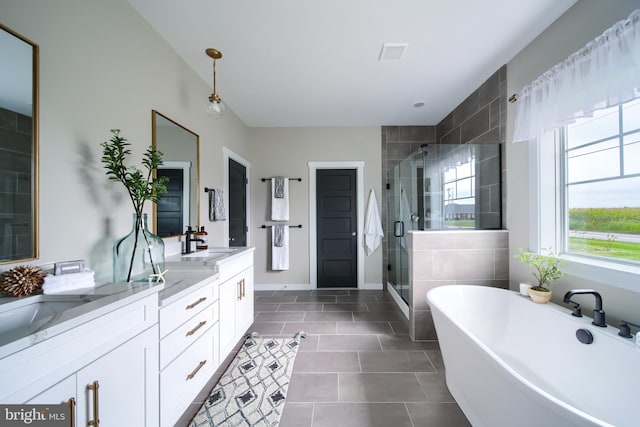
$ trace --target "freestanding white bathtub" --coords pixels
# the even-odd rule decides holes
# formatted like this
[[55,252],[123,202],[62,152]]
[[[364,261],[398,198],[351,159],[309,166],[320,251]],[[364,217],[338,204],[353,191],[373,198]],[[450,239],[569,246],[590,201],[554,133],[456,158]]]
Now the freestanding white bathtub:
[[[591,325],[591,317],[574,318],[568,309],[554,304],[536,304],[515,292],[483,286],[452,285],[434,288],[427,294],[444,360],[447,386],[467,417],[474,427],[631,426],[640,426],[640,350],[631,339],[625,339],[617,335],[618,330],[612,327],[602,328]],[[586,329],[594,336],[593,344],[582,344],[576,337],[577,329]]]

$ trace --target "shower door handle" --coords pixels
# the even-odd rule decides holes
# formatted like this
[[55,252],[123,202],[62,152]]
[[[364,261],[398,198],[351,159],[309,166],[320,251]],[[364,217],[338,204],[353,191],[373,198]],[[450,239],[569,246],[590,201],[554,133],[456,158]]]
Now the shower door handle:
[[401,221],[395,221],[394,224],[394,237],[403,237],[404,235],[404,223]]

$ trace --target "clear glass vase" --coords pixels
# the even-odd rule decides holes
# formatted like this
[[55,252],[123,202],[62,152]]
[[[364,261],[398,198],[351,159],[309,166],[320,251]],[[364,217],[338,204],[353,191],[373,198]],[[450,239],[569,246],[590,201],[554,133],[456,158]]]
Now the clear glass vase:
[[164,242],[160,237],[150,232],[147,227],[147,214],[138,215],[134,213],[132,231],[124,237],[116,241],[113,248],[114,262],[113,278],[114,282],[148,281],[150,275],[156,273],[157,268],[164,269]]

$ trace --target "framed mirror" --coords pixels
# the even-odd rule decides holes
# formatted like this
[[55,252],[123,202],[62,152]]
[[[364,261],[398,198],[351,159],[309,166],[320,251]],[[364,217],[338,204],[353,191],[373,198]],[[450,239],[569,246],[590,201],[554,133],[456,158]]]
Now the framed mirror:
[[39,255],[38,240],[38,146],[39,142],[38,127],[38,60],[39,50],[38,45],[1,24],[0,25],[0,91],[0,264],[36,259]]
[[154,233],[162,237],[168,237],[183,234],[188,226],[198,227],[199,201],[199,135],[153,109],[152,114],[152,145],[163,154],[163,164],[157,171],[158,176],[167,176],[169,180],[167,187],[167,191],[153,207],[153,227]]

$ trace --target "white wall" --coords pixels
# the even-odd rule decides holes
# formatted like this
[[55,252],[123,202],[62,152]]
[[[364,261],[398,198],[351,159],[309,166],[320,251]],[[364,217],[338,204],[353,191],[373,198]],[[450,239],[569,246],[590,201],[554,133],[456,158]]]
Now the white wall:
[[[73,259],[85,259],[100,273],[111,275],[111,247],[115,238],[123,236],[130,228],[132,208],[119,184],[107,181],[101,163],[101,143],[110,137],[110,129],[119,127],[133,145],[135,163],[139,163],[143,151],[151,142],[151,110],[155,109],[200,135],[200,187],[223,187],[222,145],[226,145],[240,155],[249,157],[248,129],[231,110],[221,120],[210,119],[203,110],[212,82],[203,82],[164,41],[137,14],[125,0],[94,1],[74,0],[2,0],[0,17],[2,23],[38,44],[40,49],[40,258],[36,264]],[[226,222],[209,223],[205,203],[200,203],[200,223],[208,228],[211,245],[223,245],[222,236]],[[110,230],[105,230],[105,221],[111,222]]]
[[[637,0],[580,0],[559,19],[508,63],[507,67],[508,94],[517,93],[520,89],[557,63],[561,61],[609,28],[617,21],[627,18],[631,11],[640,6]],[[518,263],[513,257],[519,247],[529,248],[529,201],[528,148],[526,143],[512,144],[515,106],[510,104],[508,108],[507,137],[507,226],[510,232],[510,287],[515,290],[521,280],[531,280],[530,269],[526,266]],[[554,301],[559,302],[566,291],[572,288],[593,288],[602,293],[608,323],[615,325],[622,318],[639,324],[640,316],[638,309],[640,302],[640,277],[637,282],[638,291],[632,292],[613,287],[617,283],[598,283],[567,276],[553,285]]]
[[[262,285],[268,285],[273,288],[285,285],[308,286],[310,282],[309,277],[309,175],[308,162],[337,161],[364,161],[364,197],[365,209],[371,187],[375,190],[380,206],[381,184],[381,129],[377,127],[353,128],[250,128],[250,135],[252,159],[252,189],[251,210],[253,243],[256,247],[255,256],[255,281],[257,290]],[[261,181],[261,177],[284,176],[295,178],[301,177],[303,182],[290,182],[290,225],[302,224],[303,229],[290,229],[290,271],[270,271],[270,262],[268,248],[270,231],[259,229],[262,224],[270,224],[270,183]],[[365,283],[382,285],[382,251],[379,247],[372,255],[365,258]]]

